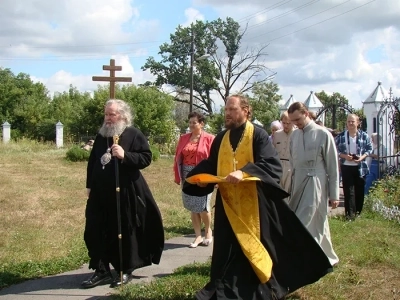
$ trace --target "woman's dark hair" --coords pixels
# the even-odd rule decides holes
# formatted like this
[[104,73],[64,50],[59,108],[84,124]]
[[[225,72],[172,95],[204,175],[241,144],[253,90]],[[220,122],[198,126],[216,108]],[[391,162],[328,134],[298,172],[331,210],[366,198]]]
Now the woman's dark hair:
[[205,121],[205,117],[201,113],[194,111],[190,113],[189,112],[188,119],[194,118],[198,118],[197,119],[199,123],[204,123]]

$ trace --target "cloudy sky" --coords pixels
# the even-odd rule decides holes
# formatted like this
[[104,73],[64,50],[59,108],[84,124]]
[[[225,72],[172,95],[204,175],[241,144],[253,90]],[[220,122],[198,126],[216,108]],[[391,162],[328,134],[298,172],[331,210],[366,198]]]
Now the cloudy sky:
[[285,101],[293,94],[297,101],[304,101],[311,91],[339,92],[347,97],[353,107],[359,108],[380,80],[387,91],[391,86],[395,96],[400,96],[400,6],[397,0],[213,0],[134,0],[59,0],[55,1],[41,0],[0,0],[0,67],[9,68],[16,74],[20,72],[28,73],[33,80],[43,82],[52,93],[66,91],[71,83],[82,91],[91,91],[99,84],[91,81],[92,75],[103,75],[102,65],[108,64],[110,58],[115,58],[117,65],[124,67],[119,76],[132,76],[136,85],[152,79],[151,73],[141,71],[141,67],[149,56],[156,56],[160,45],[169,41],[169,36],[179,24],[186,26],[196,20],[210,21],[219,18],[233,17],[243,28],[247,25],[247,31],[242,44],[243,48],[267,45],[267,66],[277,72],[275,80]]

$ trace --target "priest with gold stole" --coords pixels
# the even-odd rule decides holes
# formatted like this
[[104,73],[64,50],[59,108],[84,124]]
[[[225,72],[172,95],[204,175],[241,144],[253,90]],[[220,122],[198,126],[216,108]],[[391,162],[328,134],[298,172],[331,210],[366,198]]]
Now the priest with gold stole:
[[254,126],[249,120],[251,109],[247,99],[239,94],[227,97],[225,109],[225,130],[217,135],[212,145],[209,158],[199,163],[188,175],[182,191],[188,194],[197,196],[209,194],[218,182],[218,189],[215,207],[214,234],[214,245],[212,258],[210,282],[196,294],[196,299],[243,299],[247,300],[270,299],[283,299],[286,295],[303,286],[315,282],[332,270],[329,260],[309,232],[283,200],[289,195],[279,186],[279,179],[282,173],[282,168],[276,151],[264,130]]

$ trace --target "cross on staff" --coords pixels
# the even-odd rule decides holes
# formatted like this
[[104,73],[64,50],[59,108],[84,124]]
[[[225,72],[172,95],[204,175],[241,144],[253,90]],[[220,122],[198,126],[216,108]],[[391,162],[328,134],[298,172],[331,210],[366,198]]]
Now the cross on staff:
[[132,82],[132,77],[116,77],[115,75],[115,71],[120,71],[122,70],[122,66],[117,66],[115,65],[115,61],[114,59],[110,59],[110,65],[103,65],[103,70],[107,70],[110,71],[110,76],[94,76],[92,77],[92,81],[105,81],[110,82],[110,99],[115,99],[115,82]]

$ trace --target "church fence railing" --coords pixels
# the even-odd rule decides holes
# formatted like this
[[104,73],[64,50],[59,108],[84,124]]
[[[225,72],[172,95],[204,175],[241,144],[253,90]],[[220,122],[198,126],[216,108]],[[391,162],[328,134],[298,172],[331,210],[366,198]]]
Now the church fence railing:
[[378,142],[377,148],[377,152],[379,164],[379,177],[388,176],[400,175],[400,112],[399,108],[400,102],[400,98],[393,98],[390,92],[390,97],[386,99],[381,105],[377,117],[377,138]]

